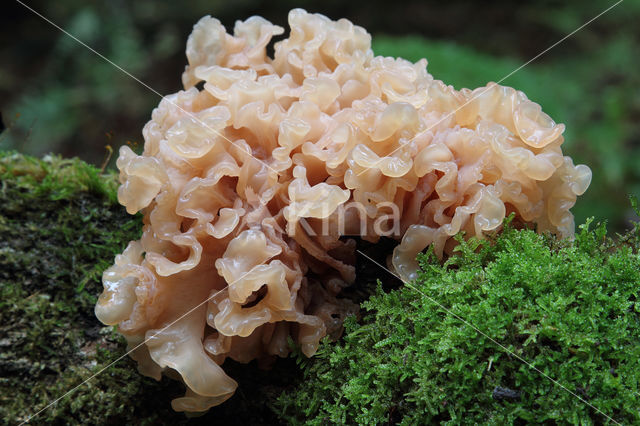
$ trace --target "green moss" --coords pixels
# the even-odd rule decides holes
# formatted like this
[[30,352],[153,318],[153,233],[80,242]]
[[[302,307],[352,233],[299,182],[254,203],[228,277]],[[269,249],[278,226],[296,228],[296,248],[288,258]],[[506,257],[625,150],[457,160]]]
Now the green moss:
[[285,360],[277,366],[280,372],[276,377],[251,365],[225,364],[225,368],[243,387],[228,403],[210,411],[206,416],[191,420],[171,409],[170,400],[184,393],[184,386],[165,378],[160,382],[141,376],[129,356],[118,360],[126,351],[125,341],[112,327],[104,327],[94,316],[93,307],[102,289],[100,276],[130,240],[140,238],[141,216],[129,216],[116,200],[117,178],[112,174],[104,175],[97,169],[79,160],[67,160],[52,155],[41,160],[12,153],[0,153],[0,417],[13,425],[24,421],[116,360],[116,363],[34,418],[31,424],[164,424],[209,423],[214,419],[242,421],[256,424],[273,421],[274,415],[263,402],[279,386],[284,386],[291,375],[293,360]]
[[[496,341],[619,422],[637,424],[640,420],[640,370],[637,363],[640,358],[640,287],[639,226],[615,242],[607,237],[604,224],[590,230],[589,222],[581,228],[574,242],[559,241],[529,231],[509,229],[491,241],[462,241],[455,256],[442,265],[430,253],[420,256],[422,271],[413,284],[385,294],[381,289],[362,305],[367,314],[359,321],[352,317],[347,323],[345,336],[341,344],[324,343],[316,359],[305,361],[305,380],[281,396],[274,408],[289,422],[313,424],[428,424],[441,422],[449,424],[492,424],[549,422],[592,424],[607,422],[605,417],[491,341]],[[446,311],[454,313],[480,329],[485,336]]]
[[[92,310],[101,287],[100,278],[102,272],[129,240],[139,235],[141,227],[140,218],[129,216],[114,203],[116,183],[115,175],[102,176],[99,170],[80,161],[50,157],[40,160],[13,153],[1,153],[0,158],[0,288],[0,322],[3,331],[1,363],[2,367],[0,417],[14,421],[22,421],[90,376],[94,369],[114,357],[108,349],[123,350],[121,339],[109,328],[104,328],[93,318]],[[130,363],[124,362],[127,368],[116,367],[38,416],[34,422],[60,422],[65,419],[89,420],[82,412],[102,418],[121,414],[127,411],[126,399],[130,398],[142,381],[133,375]],[[126,381],[127,385],[117,384],[121,391],[109,393],[109,381]],[[94,402],[88,406],[83,402],[87,399]]]

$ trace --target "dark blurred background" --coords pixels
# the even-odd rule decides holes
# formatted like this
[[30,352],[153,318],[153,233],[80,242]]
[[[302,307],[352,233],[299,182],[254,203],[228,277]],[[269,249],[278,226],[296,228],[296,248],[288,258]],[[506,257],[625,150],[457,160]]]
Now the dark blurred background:
[[[520,2],[416,1],[334,1],[198,0],[186,2],[140,0],[134,1],[24,0],[24,2],[164,95],[180,90],[180,76],[185,64],[184,47],[191,28],[203,14],[215,16],[231,31],[236,20],[258,14],[286,28],[287,11],[298,6],[336,19],[344,17],[367,29],[373,36],[374,53],[416,60],[426,56],[432,75],[457,88],[483,86],[489,81],[499,80],[613,4],[612,0],[554,2],[541,0]],[[106,157],[108,145],[116,151],[124,143],[139,147],[143,144],[141,130],[159,100],[158,96],[19,4],[10,0],[4,2],[0,19],[0,111],[2,119],[0,149],[13,149],[39,156],[50,152],[79,157],[100,167]],[[627,196],[640,194],[640,0],[627,0],[501,83],[522,90],[558,122],[567,124],[565,153],[593,170],[593,184],[574,209],[579,224],[588,216],[608,220],[614,230],[622,230],[633,216]]]

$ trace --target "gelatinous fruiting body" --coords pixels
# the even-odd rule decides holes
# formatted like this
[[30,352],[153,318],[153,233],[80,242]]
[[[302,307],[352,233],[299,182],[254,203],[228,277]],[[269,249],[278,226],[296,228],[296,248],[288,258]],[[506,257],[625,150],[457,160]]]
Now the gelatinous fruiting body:
[[455,244],[451,237],[461,231],[476,237],[500,227],[507,214],[514,213],[518,220],[569,238],[575,228],[570,208],[589,185],[592,173],[586,166],[576,165],[561,152],[563,129],[521,92],[492,83],[479,89],[457,91],[428,74],[425,62],[373,56],[369,33],[345,20],[334,21],[296,9],[289,13],[290,36],[275,44],[274,59],[267,56],[266,45],[284,30],[257,16],[236,24],[231,36],[215,18],[204,17],[196,24],[187,44],[188,65],[182,77],[184,90],[163,98],[143,131],[145,142],[142,156],[123,146],[117,161],[122,185],[117,196],[128,212],[145,214],[142,239],[132,242],[103,275],[104,291],[96,306],[96,314],[103,323],[117,325],[129,342],[142,373],[157,378],[165,368],[175,369],[188,388],[185,396],[172,401],[175,410],[201,412],[230,398],[237,385],[220,367],[227,357],[243,362],[288,354],[291,337],[308,357],[314,353],[322,336],[339,334],[342,320],[355,306],[335,296],[355,279],[354,235],[375,243],[383,234],[399,241],[388,262],[404,280],[416,276],[416,255],[431,244],[440,257]]

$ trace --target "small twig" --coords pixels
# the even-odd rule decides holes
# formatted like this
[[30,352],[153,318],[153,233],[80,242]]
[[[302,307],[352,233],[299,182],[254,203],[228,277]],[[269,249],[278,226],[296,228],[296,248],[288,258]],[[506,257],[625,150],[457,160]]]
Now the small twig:
[[105,148],[107,152],[105,156],[105,158],[100,168],[100,172],[104,174],[105,169],[109,162],[111,158],[113,153],[113,148],[108,143],[105,147]]

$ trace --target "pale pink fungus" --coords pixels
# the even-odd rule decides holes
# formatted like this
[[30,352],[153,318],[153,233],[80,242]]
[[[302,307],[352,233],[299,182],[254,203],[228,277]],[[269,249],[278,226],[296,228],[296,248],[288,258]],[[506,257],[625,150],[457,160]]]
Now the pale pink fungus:
[[[95,310],[103,323],[117,325],[132,347],[148,339],[134,354],[142,373],[159,379],[163,368],[175,369],[187,386],[186,395],[173,401],[173,409],[198,413],[223,402],[233,394],[237,385],[220,367],[227,356],[241,362],[272,356],[287,356],[290,336],[311,356],[323,336],[339,329],[343,317],[354,307],[335,295],[355,279],[354,241],[339,239],[342,229],[356,232],[369,241],[377,241],[374,224],[389,217],[388,205],[396,210],[399,243],[389,263],[404,280],[415,277],[417,254],[431,244],[439,256],[451,247],[456,233],[480,236],[501,226],[506,215],[514,212],[519,221],[537,224],[537,229],[570,238],[575,228],[570,208],[589,185],[592,172],[585,166],[577,166],[561,152],[563,124],[557,124],[521,92],[492,83],[479,89],[458,91],[427,74],[425,59],[414,64],[402,59],[374,57],[368,32],[344,19],[337,22],[297,9],[289,12],[290,36],[275,44],[275,58],[266,56],[266,45],[284,30],[257,16],[236,24],[232,37],[216,19],[206,16],[196,24],[187,44],[188,65],[182,77],[185,90],[162,99],[144,130],[144,152],[140,157],[125,146],[120,149],[120,201],[130,213],[144,212],[144,228],[141,240],[132,242],[103,275],[104,289]],[[362,211],[345,213],[344,206],[355,201]],[[164,330],[172,322],[211,297],[209,301]],[[203,91],[193,87],[204,81]]]

